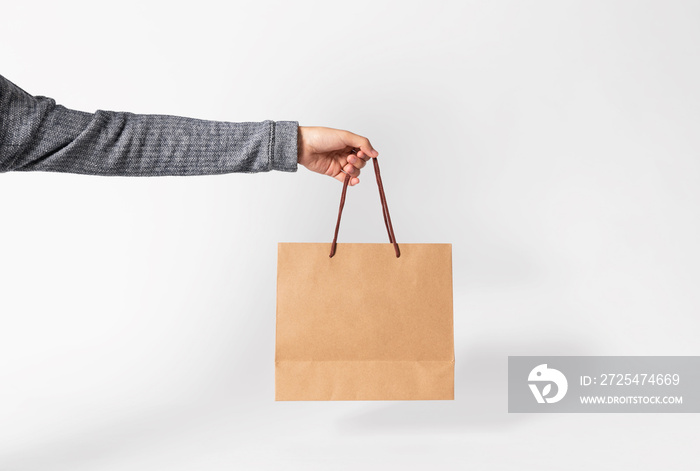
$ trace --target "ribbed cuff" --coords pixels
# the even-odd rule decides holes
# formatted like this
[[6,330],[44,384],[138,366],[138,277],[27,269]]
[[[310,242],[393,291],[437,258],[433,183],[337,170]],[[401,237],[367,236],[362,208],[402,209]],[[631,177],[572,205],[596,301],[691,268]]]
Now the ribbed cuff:
[[271,161],[271,169],[280,171],[293,172],[297,171],[298,153],[297,141],[298,131],[298,122],[294,121],[276,121],[274,124],[274,138],[273,151]]

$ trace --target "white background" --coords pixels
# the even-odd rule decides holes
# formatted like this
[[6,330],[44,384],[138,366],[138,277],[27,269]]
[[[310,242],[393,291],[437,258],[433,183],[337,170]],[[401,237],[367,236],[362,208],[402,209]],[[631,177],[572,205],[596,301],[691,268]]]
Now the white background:
[[[507,414],[506,377],[507,355],[698,355],[700,295],[700,132],[700,5],[696,2],[502,2],[282,2],[57,2],[4,0],[0,19],[1,73],[32,94],[49,96],[68,107],[90,112],[99,109],[179,115],[227,121],[297,120],[302,124],[344,128],[369,137],[380,153],[387,196],[399,242],[453,242],[456,367],[456,401],[443,402],[275,403],[274,398],[274,326],[277,241],[330,242],[341,186],[337,181],[306,171],[176,178],[113,178],[41,173],[0,175],[0,219],[0,469],[9,470],[452,469],[540,469],[558,464],[568,469],[685,469],[697,467],[697,414]],[[340,241],[383,242],[386,236],[371,168],[349,196]]]

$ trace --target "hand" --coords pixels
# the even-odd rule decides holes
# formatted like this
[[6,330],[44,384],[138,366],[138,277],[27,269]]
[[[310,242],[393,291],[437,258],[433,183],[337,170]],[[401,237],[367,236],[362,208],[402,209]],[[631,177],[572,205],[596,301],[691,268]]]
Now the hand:
[[377,157],[378,153],[371,145],[368,139],[347,131],[323,127],[307,127],[298,126],[298,163],[315,172],[333,177],[343,182],[347,172],[351,177],[349,184],[353,186],[359,183],[360,170],[370,158]]

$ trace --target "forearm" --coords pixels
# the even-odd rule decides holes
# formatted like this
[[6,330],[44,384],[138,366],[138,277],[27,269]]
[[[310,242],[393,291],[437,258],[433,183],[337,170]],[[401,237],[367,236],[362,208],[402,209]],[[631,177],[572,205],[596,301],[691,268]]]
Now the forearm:
[[233,122],[211,121],[164,115],[144,115],[131,113],[99,110],[95,114],[67,109],[50,98],[30,95],[0,76],[0,171],[47,171],[102,175],[146,176],[218,174],[236,172],[295,171],[297,167],[297,135],[298,123],[293,121]]

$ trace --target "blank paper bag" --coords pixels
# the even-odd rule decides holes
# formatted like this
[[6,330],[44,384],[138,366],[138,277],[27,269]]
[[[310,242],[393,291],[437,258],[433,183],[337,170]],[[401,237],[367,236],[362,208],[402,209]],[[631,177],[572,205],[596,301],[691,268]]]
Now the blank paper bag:
[[373,158],[390,244],[335,244],[349,177],[345,181],[333,244],[305,243],[280,243],[278,247],[277,310],[276,327],[275,384],[276,400],[418,400],[454,398],[454,364],[451,244],[401,244],[400,249],[394,237],[376,159]]

